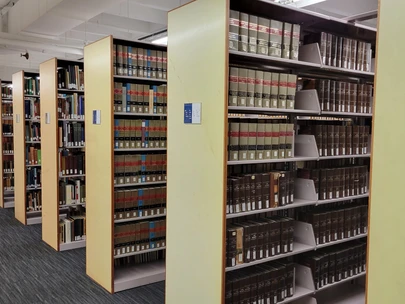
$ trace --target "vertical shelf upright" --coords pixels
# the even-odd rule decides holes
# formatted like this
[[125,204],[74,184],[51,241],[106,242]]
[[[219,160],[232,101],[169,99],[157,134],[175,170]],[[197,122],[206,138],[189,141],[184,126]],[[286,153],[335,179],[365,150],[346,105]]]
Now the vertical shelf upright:
[[0,200],[0,208],[10,208],[14,207],[14,169],[13,130],[13,109],[12,86],[12,81],[0,81],[1,91],[1,104],[2,106],[0,111],[1,115],[2,123],[0,127],[0,134],[2,134],[2,151],[0,165],[0,172],[2,172],[2,177],[0,180],[0,189],[2,189],[2,194]]
[[[314,88],[295,92],[299,86],[288,78],[329,79],[371,86],[374,79],[374,71],[329,66],[323,63],[318,43],[304,44],[304,36],[325,31],[341,37],[374,44],[376,40],[376,31],[268,1],[201,0],[192,2],[169,12],[168,19],[168,82],[170,87],[168,133],[170,148],[168,155],[168,185],[167,202],[170,207],[167,217],[168,232],[167,239],[168,244],[166,274],[166,303],[227,303],[234,295],[239,302],[239,289],[244,292],[240,301],[258,302],[260,283],[251,285],[267,269],[270,278],[278,262],[287,264],[292,260],[298,264],[302,253],[326,252],[319,249],[343,244],[353,250],[354,246],[360,246],[366,253],[367,219],[361,233],[357,232],[333,241],[317,243],[315,235],[316,226],[298,219],[298,213],[306,210],[326,209],[343,200],[350,208],[368,204],[368,171],[362,178],[364,189],[344,196],[333,194],[325,200],[318,195],[313,179],[294,178],[294,194],[292,203],[282,204],[277,201],[280,193],[273,193],[273,206],[249,208],[249,204],[240,202],[257,199],[257,192],[274,180],[259,184],[260,180],[240,182],[245,176],[253,178],[258,174],[277,174],[281,171],[295,174],[303,162],[312,161],[313,168],[323,168],[319,162],[328,162],[332,171],[345,166],[367,166],[372,151],[319,155],[316,138],[312,133],[299,133],[299,121],[314,117],[320,121],[325,117],[329,126],[333,120],[329,117],[351,118],[362,126],[371,126],[372,111],[341,110],[335,111],[324,108]],[[257,255],[256,246],[262,246],[259,240],[262,222],[277,221],[281,219],[291,221],[294,225],[291,250],[266,257]],[[315,296],[330,287],[366,276],[365,254],[361,272],[336,284],[327,284],[320,290],[316,290],[310,269],[301,265],[294,266],[295,272],[291,296],[277,295],[270,300],[279,303],[293,303],[305,297],[304,303],[317,303]],[[275,115],[293,125],[291,158],[282,158],[273,154],[270,158],[260,157],[262,149],[289,152],[278,140],[288,133],[277,128],[271,132],[255,130],[258,125],[286,124],[280,122],[268,123]],[[275,99],[277,105],[272,107],[261,104],[263,95],[254,90],[265,81],[268,87],[277,87],[277,92],[269,91],[267,100]],[[287,41],[296,43],[297,58],[282,58],[282,35]],[[193,106],[193,115],[202,118],[198,123],[188,120],[186,109]],[[257,28],[263,35],[256,39],[248,39],[251,29]],[[269,143],[255,144],[261,136],[278,139]],[[232,233],[243,226],[243,239],[236,239]],[[263,54],[248,52],[250,44],[261,48]],[[281,106],[283,101],[295,100],[295,107]],[[235,193],[228,183],[231,179],[237,180]],[[276,79],[257,76],[265,72],[275,75]],[[300,25],[299,33],[291,31],[291,24]],[[343,287],[341,294],[349,301],[351,296]],[[270,35],[277,35],[280,40],[268,42]],[[271,195],[275,188],[269,186],[266,195]],[[250,128],[238,129],[242,122]],[[284,87],[286,93],[279,93],[279,88]],[[349,177],[358,184],[360,179]],[[339,126],[346,126],[340,119]],[[249,292],[256,289],[258,295]],[[230,142],[237,137],[238,143]],[[233,244],[235,251],[228,250]],[[257,46],[259,39],[264,43]],[[253,183],[255,192],[250,191]],[[291,87],[294,93],[287,93]],[[357,101],[357,91],[353,100]],[[250,97],[250,103],[245,102]]]
[[42,166],[43,177],[42,184],[43,195],[42,200],[42,239],[55,250],[60,251],[85,247],[85,221],[83,213],[85,206],[85,199],[84,186],[85,176],[84,172],[76,172],[80,163],[83,168],[84,156],[84,105],[83,62],[70,61],[54,58],[40,64],[41,90],[41,118],[42,132],[47,135],[43,137],[41,144],[43,157]]
[[13,124],[14,128],[14,161],[15,165],[14,169],[15,179],[15,216],[19,221],[25,225],[37,224],[41,223],[41,152],[40,117],[39,74],[21,71],[14,74],[12,79],[13,83],[13,92],[14,114]]
[[[166,48],[150,44],[114,39],[110,36],[86,46],[84,68],[85,72],[86,96],[86,187],[87,215],[86,274],[111,293],[164,280],[165,276],[165,266],[164,262],[165,242],[162,234],[165,228],[165,180],[166,146],[160,143],[165,142],[165,106],[162,100],[166,91],[166,81],[164,66]],[[125,242],[130,245],[122,247],[123,235],[130,236]],[[149,128],[149,136],[145,132],[149,122]],[[152,231],[157,233],[155,238],[151,235]],[[132,75],[131,64],[136,72]],[[144,234],[141,236],[140,224]],[[149,139],[150,145],[144,145]],[[148,176],[143,175],[148,170]]]

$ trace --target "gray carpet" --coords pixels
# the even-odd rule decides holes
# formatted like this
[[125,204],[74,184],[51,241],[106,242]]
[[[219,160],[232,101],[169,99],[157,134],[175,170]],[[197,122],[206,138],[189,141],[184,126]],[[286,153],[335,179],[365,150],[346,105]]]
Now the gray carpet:
[[62,252],[55,251],[41,240],[41,225],[29,226],[24,226],[14,219],[14,209],[0,209],[0,304],[26,304],[48,303],[57,304],[61,303],[78,304],[96,303],[101,304],[113,303],[156,304],[164,303],[164,282],[129,290],[111,295],[89,278],[85,272],[85,249]]

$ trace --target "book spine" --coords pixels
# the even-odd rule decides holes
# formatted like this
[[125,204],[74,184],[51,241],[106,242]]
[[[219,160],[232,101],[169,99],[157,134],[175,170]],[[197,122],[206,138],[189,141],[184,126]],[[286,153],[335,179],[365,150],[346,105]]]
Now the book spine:
[[236,11],[230,10],[229,25],[229,49],[232,50],[238,51],[239,37],[239,30],[240,22],[239,18],[240,13]]
[[251,53],[257,53],[257,49],[258,29],[258,18],[257,16],[249,15],[249,26],[248,24],[249,30],[248,48],[248,52]]

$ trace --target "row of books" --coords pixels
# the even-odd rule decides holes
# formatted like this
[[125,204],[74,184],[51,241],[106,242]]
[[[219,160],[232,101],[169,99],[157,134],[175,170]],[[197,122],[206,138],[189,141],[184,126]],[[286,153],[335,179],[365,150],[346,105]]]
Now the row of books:
[[308,211],[303,211],[298,213],[298,219],[301,221],[307,222],[312,224],[316,242],[317,245],[328,243],[362,234],[367,233],[368,219],[368,206],[366,201],[366,204],[362,205],[347,204],[338,206],[322,208],[318,208]]
[[1,88],[1,96],[4,98],[12,98],[12,85],[2,85]]
[[39,123],[28,123],[30,124],[25,124],[25,140],[28,141],[40,141],[41,137],[41,127]]
[[66,218],[59,221],[59,239],[61,244],[65,243],[69,243],[86,239],[86,218],[85,214],[83,215],[70,216]]
[[149,263],[152,263],[156,261],[165,260],[165,254],[166,256],[165,250],[159,250],[157,251],[149,252],[145,253],[141,253],[136,255],[132,255],[124,257],[118,259],[114,259],[114,266],[118,268],[125,267],[128,265],[130,266]]
[[67,89],[84,90],[84,74],[83,69],[82,69],[77,65],[69,65],[66,67],[58,67],[57,69],[58,87],[60,89]]
[[321,109],[323,111],[347,112],[354,113],[372,113],[373,95],[373,86],[371,85],[337,81],[325,79],[320,79],[315,82],[315,87],[317,91]]
[[295,98],[297,83],[297,75],[246,69],[242,68],[230,67],[229,82],[229,98],[228,102],[229,106],[254,107],[273,108],[294,109],[295,105]]
[[41,185],[41,168],[34,167],[32,168],[28,168],[30,169],[26,170],[26,183],[27,187],[40,187]]
[[114,112],[139,113],[162,114],[167,114],[167,85],[148,85],[128,83],[124,83],[114,82]]
[[232,267],[238,265],[255,261],[285,253],[292,252],[294,248],[294,219],[286,217],[271,217],[263,218],[230,224],[227,225],[226,242],[226,262],[227,267]]
[[58,130],[59,135],[58,138],[58,148],[81,147],[85,147],[85,136],[84,123],[80,122],[64,122],[63,124],[59,125]]
[[3,121],[2,125],[2,129],[3,135],[13,135],[13,122],[11,121]]
[[233,122],[229,123],[228,143],[229,161],[246,160],[276,159],[283,158],[289,158],[294,157],[293,153],[294,133],[294,124],[259,122],[252,120],[248,120],[248,122]]
[[59,152],[58,162],[59,160],[59,176],[80,175],[85,174],[85,155],[82,153],[77,153],[73,154],[73,153],[66,150],[63,150]]
[[14,143],[13,138],[9,137],[3,137],[3,141],[2,146],[3,150],[3,154],[13,154],[14,152]]
[[79,119],[81,120],[85,118],[85,110],[84,95],[79,95],[76,93],[72,94],[58,94],[58,119]]
[[286,260],[282,260],[275,262],[267,263],[250,267],[245,269],[226,273],[225,294],[225,304],[256,303],[269,303],[274,304],[282,302],[287,299],[293,297],[295,292],[295,264]]
[[42,199],[41,190],[39,189],[40,190],[27,192],[26,197],[26,201],[27,211],[37,211],[42,210]]
[[351,277],[366,271],[367,247],[366,241],[359,241],[361,240],[352,242],[331,247],[311,252],[305,253],[298,257],[298,262],[301,264],[310,268],[314,282],[315,288],[317,290],[327,285],[329,285]]
[[114,185],[140,183],[149,182],[166,181],[166,174],[167,158],[166,154],[152,154],[142,155],[139,154],[135,155],[114,155]]
[[67,180],[69,181],[61,180],[59,182],[59,205],[67,205],[84,204],[86,201],[85,185],[83,180],[76,179],[74,180]]
[[28,146],[27,144],[26,149],[26,165],[32,165],[41,164],[42,162],[42,156],[41,149],[38,149],[32,146]]
[[271,56],[298,60],[298,56],[300,37],[300,25],[296,24],[292,24],[275,20],[259,17],[241,12],[231,10],[229,18],[229,48],[233,50]]
[[120,225],[116,225],[114,228],[114,256],[119,257],[120,255],[152,249],[166,247],[166,220],[159,220],[157,221],[146,221],[132,224]]
[[369,153],[370,126],[364,126],[352,125],[348,126],[340,125],[323,125],[317,124],[315,125],[301,126],[299,133],[302,134],[311,134],[315,136],[317,147],[319,152],[319,156],[328,156],[351,155],[360,155]]
[[114,148],[117,149],[140,148],[166,148],[167,140],[167,120],[134,120],[114,119]]
[[288,205],[294,203],[294,187],[295,171],[274,171],[276,172],[257,173],[229,176],[227,180],[227,205],[226,212],[229,214],[265,209]]
[[311,179],[314,181],[316,192],[319,200],[324,200],[328,199],[341,198],[369,193],[368,192],[368,166],[349,166],[351,167],[329,168],[322,169],[302,168],[298,169],[297,174],[298,178]]
[[5,191],[12,190],[14,189],[14,176],[7,175],[9,176],[4,176],[3,179],[3,186]]
[[24,94],[31,95],[40,95],[40,77],[38,76],[36,77],[25,77],[24,86]]
[[40,115],[40,103],[38,99],[25,99],[24,102],[25,119],[39,119]]
[[11,103],[5,103],[7,104],[2,104],[2,117],[12,117],[13,115],[13,104]]
[[113,49],[113,58],[114,74],[116,75],[148,78],[167,79],[167,52],[133,47],[124,45],[118,45],[114,44]]
[[10,173],[14,172],[14,160],[3,160],[3,172],[6,173]]
[[166,214],[166,187],[154,187],[156,188],[133,189],[130,190],[114,191],[114,219],[117,220],[132,218],[139,218],[149,216]]
[[324,32],[321,32],[308,35],[304,37],[304,44],[314,43],[318,43],[320,48],[321,60],[324,65],[347,69],[369,72],[371,71],[372,57],[371,43],[369,43],[357,40],[339,36]]

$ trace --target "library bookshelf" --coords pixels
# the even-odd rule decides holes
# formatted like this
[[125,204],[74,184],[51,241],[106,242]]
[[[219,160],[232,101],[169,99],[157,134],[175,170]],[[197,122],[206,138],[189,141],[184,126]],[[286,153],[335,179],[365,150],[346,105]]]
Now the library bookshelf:
[[85,247],[85,217],[84,213],[85,203],[85,195],[84,191],[85,173],[83,169],[85,144],[84,143],[84,98],[83,75],[83,62],[62,60],[54,58],[40,64],[41,90],[41,122],[42,130],[47,136],[43,137],[41,145],[43,158],[42,167],[44,174],[42,181],[43,198],[42,211],[42,240],[56,250],[61,251]]
[[[286,264],[292,261],[296,262],[292,296],[279,298],[276,302],[309,304],[324,303],[323,290],[331,288],[341,288],[341,296],[348,300],[353,296],[343,286],[346,281],[356,281],[364,296],[365,257],[360,272],[349,278],[317,290],[310,270],[299,263],[303,253],[322,252],[321,248],[334,249],[333,245],[355,246],[359,242],[365,251],[365,241],[368,237],[367,220],[363,220],[363,232],[320,244],[317,238],[318,227],[298,216],[307,210],[334,210],[343,200],[350,208],[359,204],[368,205],[368,172],[363,175],[363,189],[353,195],[332,195],[325,200],[320,197],[319,183],[307,177],[299,176],[307,167],[336,169],[348,163],[350,173],[353,165],[369,167],[371,153],[370,144],[364,144],[362,153],[340,153],[324,154],[318,136],[305,131],[308,125],[322,124],[344,126],[370,126],[373,115],[369,107],[363,112],[329,109],[317,86],[309,87],[305,80],[315,84],[324,79],[353,82],[357,85],[373,85],[374,71],[362,69],[358,70],[331,66],[324,63],[321,54],[322,49],[318,43],[304,43],[304,36],[324,31],[374,44],[376,40],[376,30],[266,1],[218,1],[202,0],[192,2],[169,12],[168,23],[169,40],[168,51],[168,82],[170,86],[168,133],[169,141],[167,199],[170,209],[167,216],[168,228],[167,241],[169,245],[166,258],[166,303],[224,303],[233,296],[231,280],[248,276],[262,267],[276,267],[272,260]],[[294,220],[293,251],[230,266],[234,261],[228,255],[230,231],[239,227],[281,218]],[[230,189],[230,180],[269,171],[274,172],[290,172],[294,178],[294,197],[292,203],[273,207],[245,207]],[[255,138],[263,131],[239,130],[229,129],[240,123],[267,124],[289,123],[293,125],[291,154],[289,158],[272,157],[262,159],[257,142],[236,143],[236,157],[232,146],[233,134]],[[297,35],[290,31],[286,37],[299,38],[297,58],[291,59],[258,54],[257,39],[253,39],[256,51],[251,53],[238,48],[242,44],[248,51],[249,15],[267,18],[269,24],[262,27],[263,36],[278,33],[285,35],[282,22],[301,25]],[[253,70],[254,75],[262,72],[276,75],[276,107],[265,107],[264,98],[273,99],[249,89],[249,83],[257,85],[257,78],[242,74],[236,77],[243,90],[231,86],[237,69]],[[282,85],[281,74],[289,79],[290,75],[297,75],[297,83],[284,85],[294,89],[293,93],[278,93]],[[293,107],[280,106],[281,94],[288,94],[295,103]],[[191,105],[196,111],[197,123],[190,123],[187,110]],[[238,199],[238,211],[232,211],[229,199],[234,197]],[[276,127],[269,133],[271,137],[285,136]],[[273,27],[268,19],[281,21],[281,30]],[[272,45],[267,39],[262,46],[278,48],[282,40]],[[280,152],[277,141],[269,143],[272,149]],[[232,11],[241,12],[241,21],[236,20]],[[368,219],[368,207],[362,207],[365,215]],[[248,247],[248,252],[253,255],[253,247]],[[372,95],[366,99],[372,104]],[[233,44],[232,50],[230,39],[234,39]],[[242,251],[243,260],[247,253]],[[235,30],[232,26],[244,28]]]
[[[152,125],[164,124],[166,115],[165,106],[163,99],[166,81],[163,56],[166,48],[139,42],[134,42],[115,39],[110,36],[86,46],[84,64],[86,91],[86,117],[86,187],[87,215],[86,274],[111,293],[164,280],[165,276],[165,265],[164,261],[165,243],[162,238],[154,239],[152,235],[140,237],[139,230],[140,225],[149,225],[149,232],[152,224],[161,228],[165,219],[165,163],[166,146],[151,142],[147,145],[145,140],[148,135],[139,133],[135,134],[124,133],[130,129],[144,132],[148,122]],[[159,172],[147,169],[154,174],[142,177],[138,174],[145,169],[150,159],[156,158]],[[155,191],[155,206],[143,206],[142,193]],[[122,247],[117,246],[122,232],[135,237],[125,241],[130,245]],[[129,199],[125,199],[125,208],[118,196],[131,193]],[[145,168],[130,168],[140,162],[145,163]],[[142,126],[128,125],[133,121],[141,122]],[[132,49],[132,63],[126,61]],[[134,225],[129,231],[121,231],[129,225]],[[127,76],[132,64],[133,76]],[[145,239],[150,241],[149,245],[145,244]],[[157,100],[157,92],[162,91]],[[124,120],[129,124],[121,125]],[[128,159],[132,159],[130,163],[126,163]],[[141,264],[141,260],[148,261]]]
[[0,200],[0,208],[10,208],[14,207],[14,166],[13,162],[14,158],[13,141],[13,109],[12,86],[11,81],[6,81],[2,80],[0,83],[1,89],[1,102],[2,106],[0,111],[1,115],[2,123],[0,127],[0,134],[2,134],[2,142],[1,167],[0,172],[2,172],[2,179],[0,179],[0,189],[2,189],[2,194]]
[[13,120],[14,138],[14,167],[15,185],[14,190],[15,216],[23,225],[41,224],[41,143],[39,111],[40,111],[39,80],[39,74],[21,71],[12,75],[13,90],[13,108],[14,116]]

